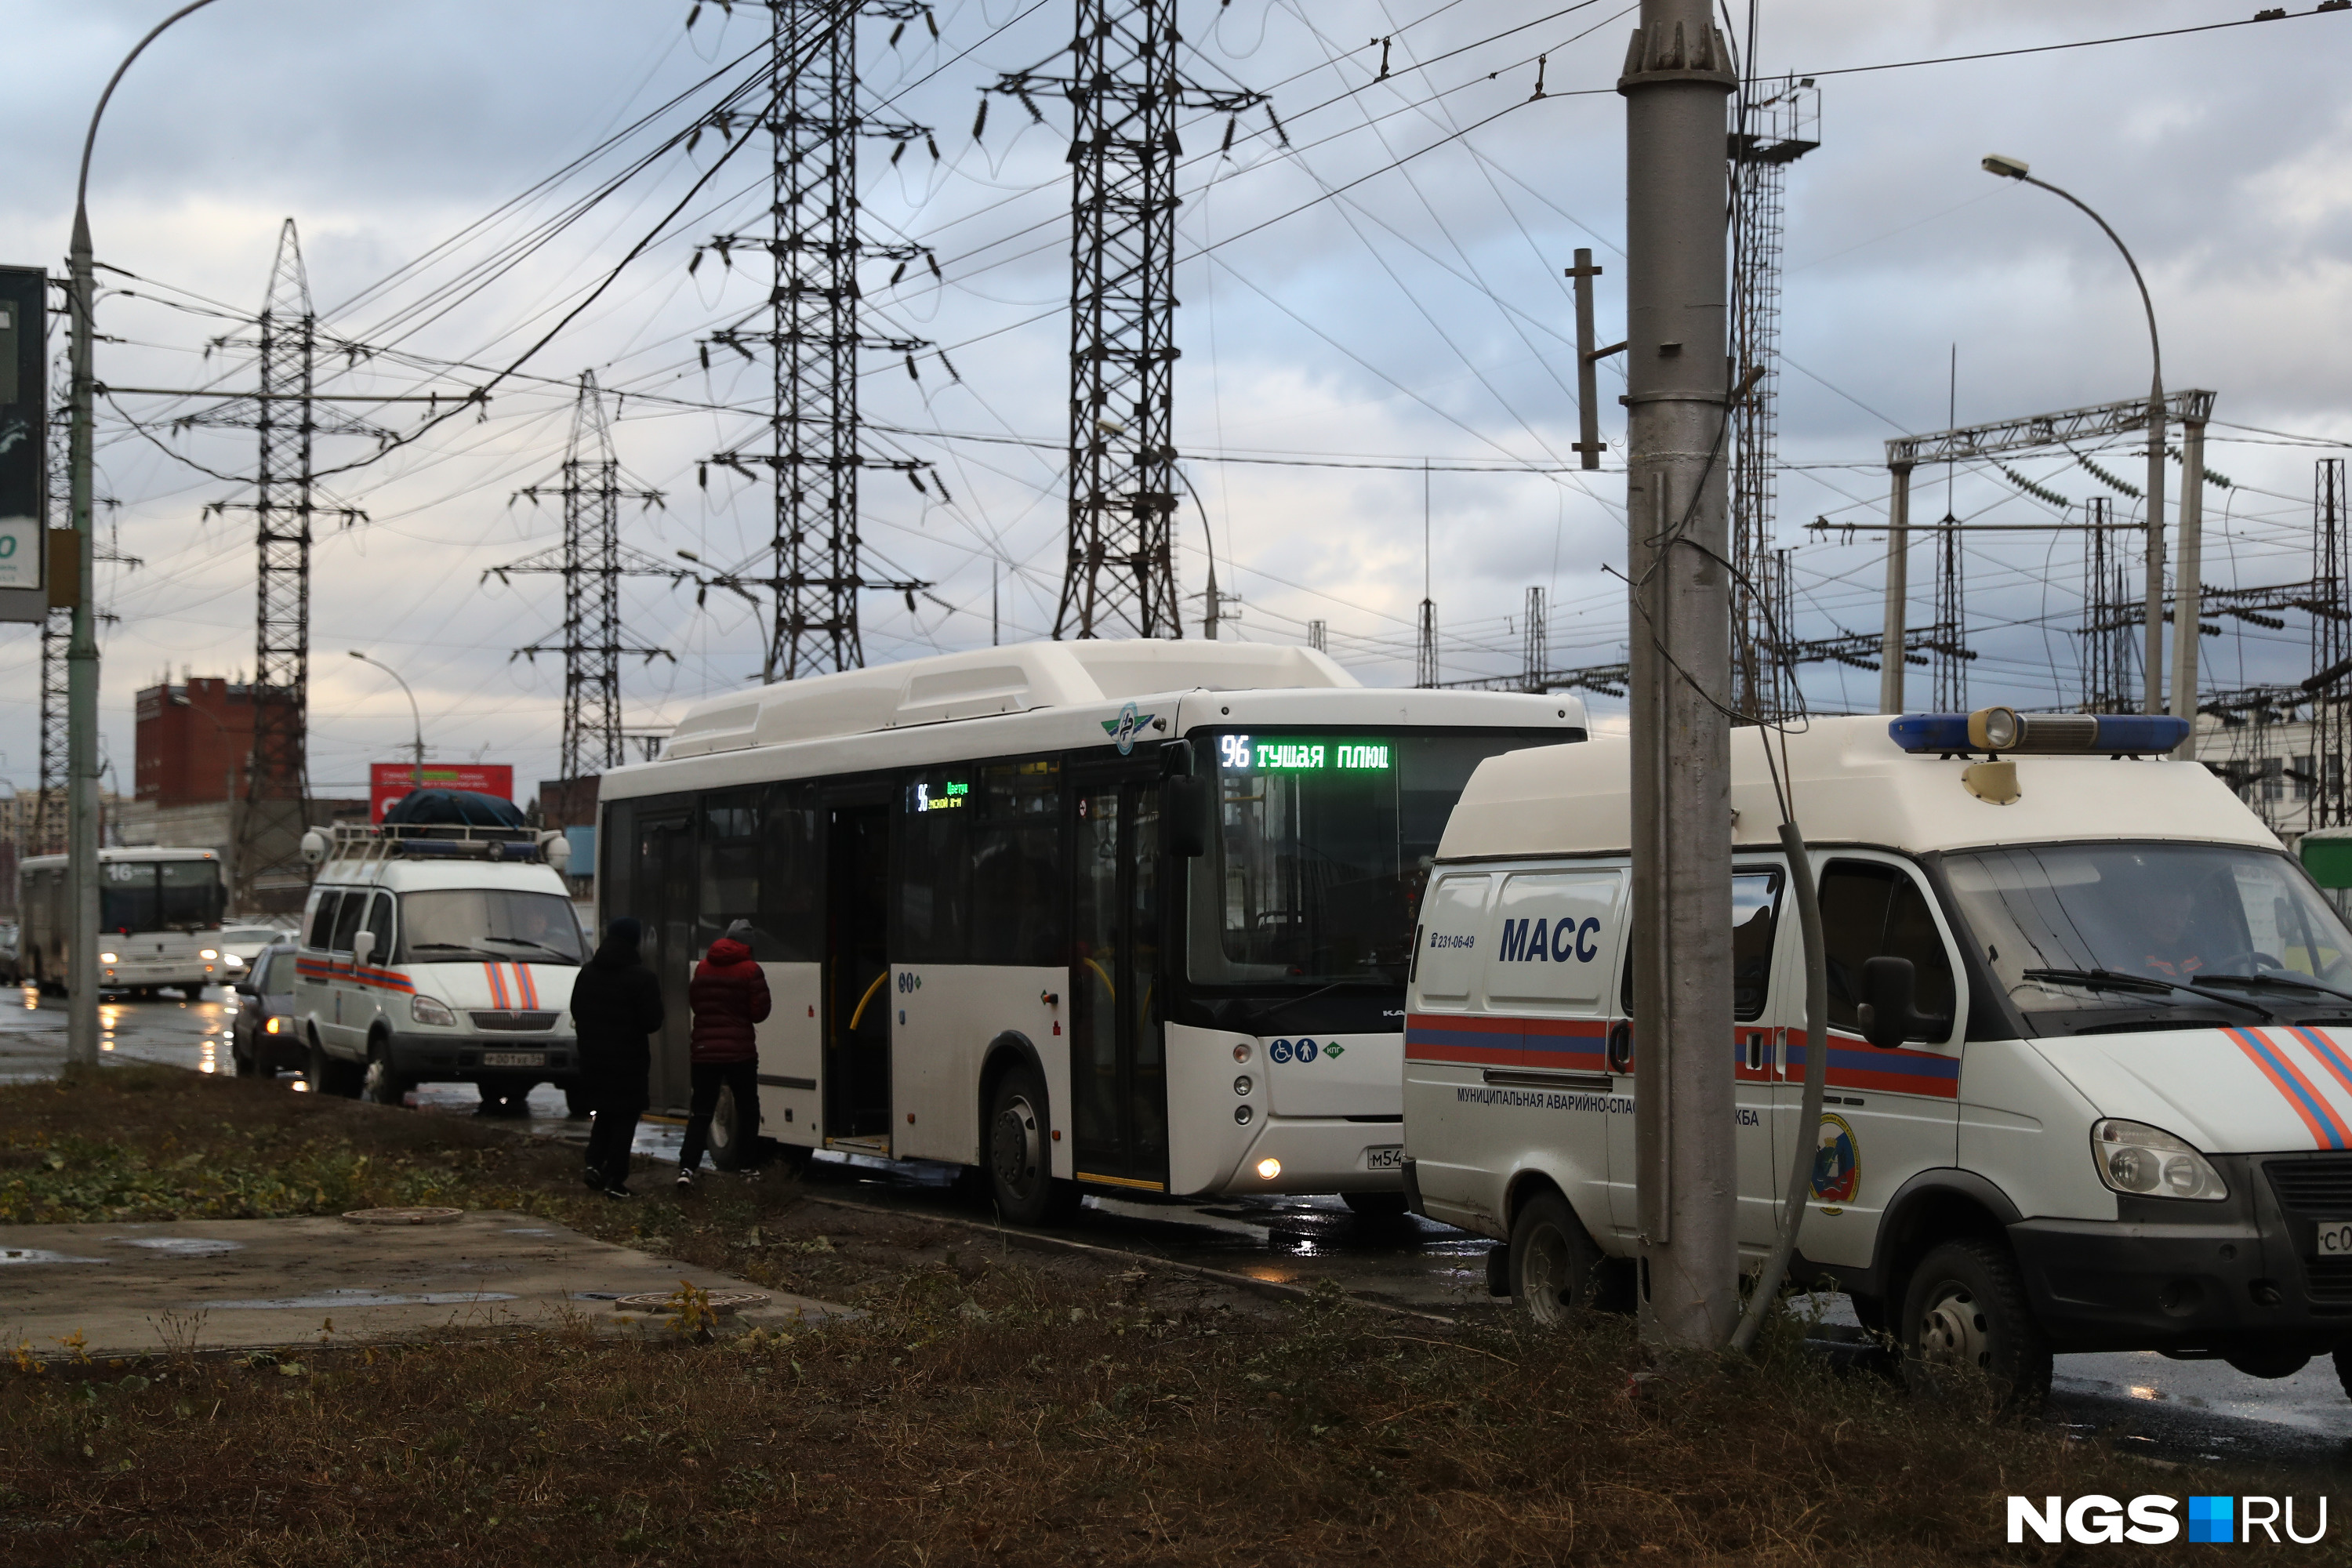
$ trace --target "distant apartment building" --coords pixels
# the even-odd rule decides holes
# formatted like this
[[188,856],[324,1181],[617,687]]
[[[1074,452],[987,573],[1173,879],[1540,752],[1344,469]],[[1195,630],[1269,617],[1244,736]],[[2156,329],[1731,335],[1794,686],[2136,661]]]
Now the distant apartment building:
[[235,805],[245,795],[253,746],[254,713],[250,686],[225,679],[190,677],[182,684],[162,684],[139,690],[135,699],[134,792],[120,825],[124,843],[213,849],[227,861],[235,851]]

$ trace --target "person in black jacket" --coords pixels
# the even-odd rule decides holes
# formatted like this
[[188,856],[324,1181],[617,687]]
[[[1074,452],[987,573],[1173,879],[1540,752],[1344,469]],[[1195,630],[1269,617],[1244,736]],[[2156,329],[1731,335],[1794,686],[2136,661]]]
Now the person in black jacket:
[[633,1196],[625,1185],[635,1127],[649,1100],[650,1037],[664,1026],[664,1007],[657,978],[640,958],[642,925],[625,915],[612,921],[595,954],[577,973],[571,1002],[582,1070],[593,1119],[587,1152],[586,1184],[615,1199]]

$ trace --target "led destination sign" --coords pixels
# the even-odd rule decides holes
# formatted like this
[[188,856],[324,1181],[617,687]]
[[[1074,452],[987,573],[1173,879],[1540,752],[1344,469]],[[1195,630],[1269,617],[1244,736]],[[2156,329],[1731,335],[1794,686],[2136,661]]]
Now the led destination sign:
[[1269,773],[1348,772],[1387,772],[1395,765],[1392,743],[1349,740],[1340,741],[1262,738],[1244,734],[1231,734],[1219,737],[1219,764],[1227,771]]

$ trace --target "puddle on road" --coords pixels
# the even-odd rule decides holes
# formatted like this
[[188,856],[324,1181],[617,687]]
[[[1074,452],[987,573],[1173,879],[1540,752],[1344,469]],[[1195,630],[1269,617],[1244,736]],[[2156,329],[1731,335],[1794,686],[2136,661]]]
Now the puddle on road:
[[111,1237],[107,1239],[116,1244],[135,1247],[172,1256],[189,1257],[216,1256],[242,1249],[243,1244],[226,1240],[192,1237]]
[[349,1289],[338,1289],[313,1295],[272,1299],[207,1300],[186,1303],[184,1310],[309,1310],[376,1307],[473,1305],[515,1300],[515,1295],[495,1292],[431,1292],[400,1293]]
[[103,1258],[73,1256],[42,1248],[26,1248],[0,1247],[0,1266],[60,1264],[101,1265],[109,1261]]

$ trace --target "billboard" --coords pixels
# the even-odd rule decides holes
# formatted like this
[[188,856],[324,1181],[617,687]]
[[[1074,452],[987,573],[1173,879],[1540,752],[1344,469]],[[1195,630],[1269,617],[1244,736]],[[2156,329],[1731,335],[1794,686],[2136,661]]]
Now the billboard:
[[50,603],[44,571],[48,553],[46,490],[48,426],[46,382],[47,273],[41,268],[0,266],[0,621],[43,622]]
[[[504,800],[512,800],[513,767],[506,764],[460,764],[426,763],[421,769],[422,787],[477,792]],[[417,767],[411,762],[371,763],[370,773],[371,822],[381,824],[388,808],[416,787]]]

